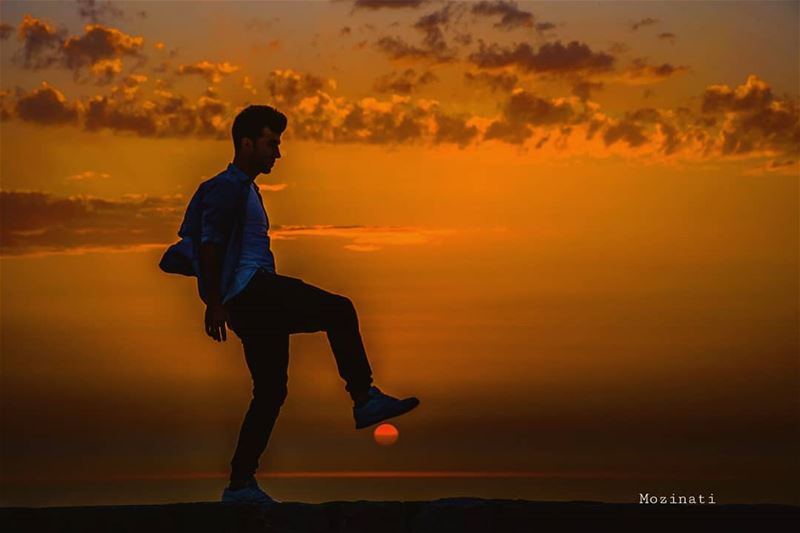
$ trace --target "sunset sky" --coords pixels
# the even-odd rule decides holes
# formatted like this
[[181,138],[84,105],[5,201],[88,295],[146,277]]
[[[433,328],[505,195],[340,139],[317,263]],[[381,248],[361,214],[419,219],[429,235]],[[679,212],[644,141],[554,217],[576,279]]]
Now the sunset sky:
[[421,407],[394,422],[400,439],[388,447],[353,429],[351,406],[324,335],[292,335],[288,397],[261,465],[261,486],[279,500],[420,499],[454,496],[637,501],[639,492],[714,494],[717,502],[800,502],[797,486],[800,437],[800,286],[800,2],[553,2],[397,0],[287,1],[1,2],[0,7],[1,310],[2,505],[47,505],[167,502],[218,499],[252,389],[240,342],[233,332],[222,346],[206,338],[194,280],[160,272],[157,261],[176,235],[186,204],[200,182],[221,172],[233,158],[230,126],[237,111],[252,103],[275,105],[290,118],[275,168],[257,179],[269,217],[277,271],[353,299],[377,385],[390,394],[419,396]]

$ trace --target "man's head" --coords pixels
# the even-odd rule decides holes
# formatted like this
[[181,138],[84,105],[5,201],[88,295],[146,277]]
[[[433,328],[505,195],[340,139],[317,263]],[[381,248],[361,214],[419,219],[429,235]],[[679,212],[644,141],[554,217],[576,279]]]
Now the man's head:
[[287,125],[287,119],[285,115],[272,107],[264,105],[250,105],[244,109],[235,117],[232,128],[232,135],[235,153],[235,159],[243,163],[260,173],[269,173],[276,159],[280,158],[280,137]]

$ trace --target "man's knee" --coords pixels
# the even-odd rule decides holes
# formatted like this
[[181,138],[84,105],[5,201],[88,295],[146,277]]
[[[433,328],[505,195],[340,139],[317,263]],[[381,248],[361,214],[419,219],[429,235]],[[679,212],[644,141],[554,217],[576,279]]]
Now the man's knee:
[[335,295],[332,300],[329,313],[332,324],[340,324],[357,321],[357,315],[354,304],[347,296]]

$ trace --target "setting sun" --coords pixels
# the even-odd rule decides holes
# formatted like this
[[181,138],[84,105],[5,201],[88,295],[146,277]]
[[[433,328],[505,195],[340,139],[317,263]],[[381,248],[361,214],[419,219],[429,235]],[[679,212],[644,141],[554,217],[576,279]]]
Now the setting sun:
[[386,446],[393,445],[397,440],[399,436],[399,433],[396,427],[391,424],[380,424],[374,431],[374,438],[377,444]]

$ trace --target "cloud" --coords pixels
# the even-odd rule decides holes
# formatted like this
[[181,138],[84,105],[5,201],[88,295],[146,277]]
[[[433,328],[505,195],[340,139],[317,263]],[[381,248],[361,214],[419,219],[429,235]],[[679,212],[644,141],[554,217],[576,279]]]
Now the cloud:
[[465,147],[478,137],[479,132],[478,128],[474,125],[469,124],[469,116],[455,116],[437,112],[433,115],[436,123],[436,128],[433,142],[437,144],[450,143],[456,144],[461,148]]
[[84,19],[89,19],[91,22],[96,23],[107,16],[115,17],[116,18],[124,16],[124,11],[118,7],[114,5],[109,1],[103,2],[96,2],[96,0],[77,0],[79,16]]
[[83,35],[67,37],[65,29],[59,29],[47,22],[25,14],[18,31],[18,37],[22,44],[22,67],[36,70],[53,66],[58,66],[71,70],[77,80],[83,67],[90,67],[92,76],[101,82],[107,82],[121,71],[121,58],[126,57],[135,57],[141,65],[145,58],[141,53],[144,42],[144,38],[127,34],[117,29],[97,24],[86,24]]
[[800,155],[800,104],[797,100],[783,99],[774,96],[768,84],[755,75],[749,75],[745,83],[734,88],[724,85],[707,86],[702,96],[701,112],[708,118],[722,121],[719,143],[723,155],[743,154],[756,151],[765,151],[790,155]]
[[88,131],[96,131],[107,129],[120,133],[129,132],[146,137],[200,137],[222,139],[228,139],[231,121],[228,103],[214,96],[204,95],[191,102],[186,97],[163,90],[158,90],[154,99],[126,101],[118,97],[97,96],[90,99],[86,105],[84,127]]
[[213,84],[218,83],[227,76],[238,71],[240,67],[227,62],[218,63],[214,63],[204,60],[193,64],[185,65],[180,65],[176,70],[176,74],[183,76],[188,75],[198,75],[202,77],[208,82]]
[[572,102],[565,98],[549,99],[544,99],[522,89],[515,89],[503,106],[501,119],[491,122],[484,135],[485,140],[500,140],[513,144],[523,144],[533,133],[532,127],[565,125],[578,123],[583,120],[583,116],[573,107]]
[[535,52],[529,43],[521,43],[509,48],[502,47],[496,43],[487,46],[483,41],[479,39],[479,51],[472,54],[468,58],[470,62],[483,69],[494,69],[512,66],[526,72],[549,73],[560,73],[586,71],[608,71],[613,67],[614,57],[602,52],[592,52],[588,45],[573,41],[564,46],[560,41],[544,44]]
[[284,190],[289,186],[285,183],[278,183],[276,184],[258,184],[259,190],[267,192],[278,192]]
[[8,91],[0,91],[0,100],[3,120],[17,119],[42,125],[56,125],[67,124],[78,125],[87,131],[99,131],[107,129],[120,133],[131,133],[147,137],[193,137],[225,139],[229,138],[231,119],[230,105],[211,91],[192,101],[185,97],[166,90],[163,83],[148,97],[141,97],[141,88],[148,78],[144,75],[128,75],[108,93],[69,103],[61,92],[45,83],[39,88],[29,92],[18,89],[15,94]]
[[25,14],[18,30],[18,38],[23,44],[23,66],[34,70],[48,67],[59,61],[59,55],[66,32],[64,28],[57,28],[50,23]]
[[0,40],[5,40],[9,38],[12,34],[15,28],[11,25],[6,23],[0,23]]
[[411,45],[400,37],[384,36],[375,42],[375,47],[380,51],[388,55],[390,59],[396,60],[409,59],[437,59],[436,54],[428,50]]
[[179,195],[171,196],[127,195],[117,199],[105,199],[86,195],[62,197],[39,191],[0,191],[0,201],[2,225],[0,229],[0,255],[18,255],[66,252],[88,248],[99,249],[128,249],[145,244],[172,242],[185,208],[184,201]]
[[44,81],[41,87],[30,92],[18,95],[14,108],[15,115],[24,121],[45,125],[59,125],[76,123],[78,118],[80,106],[76,104],[70,104],[61,92],[51,87]]
[[521,27],[526,28],[532,28],[535,20],[533,14],[519,9],[515,1],[494,0],[496,1],[481,1],[471,6],[471,13],[475,15],[484,16],[492,16],[501,15],[500,21],[494,24],[494,27],[503,30],[510,30]]
[[[0,256],[34,255],[91,251],[137,250],[164,246],[176,240],[176,233],[186,207],[186,200],[179,195],[156,196],[143,194],[127,195],[117,198],[102,198],[88,195],[58,196],[42,191],[12,191],[2,190],[0,194]],[[290,240],[309,237],[337,238],[346,240],[344,248],[353,251],[373,251],[389,246],[414,246],[438,243],[455,230],[405,226],[376,226],[289,225],[273,227],[270,231],[272,240]]]
[[84,35],[70,37],[63,42],[62,49],[63,59],[67,67],[76,70],[88,65],[93,65],[102,60],[130,56],[139,56],[145,40],[141,37],[132,36],[114,28],[106,27],[99,24],[86,24]]
[[410,44],[400,37],[394,36],[385,36],[378,39],[375,44],[376,48],[394,60],[423,60],[438,63],[449,63],[455,61],[457,57],[457,51],[447,44],[444,33],[454,18],[459,17],[466,9],[465,5],[457,3],[448,3],[442,8],[421,17],[414,23],[413,28],[420,31],[423,35],[422,47]]
[[292,240],[302,236],[311,237],[330,237],[350,240],[343,248],[358,252],[372,252],[387,246],[415,246],[440,243],[443,237],[452,234],[455,230],[445,229],[435,229],[406,226],[366,226],[360,225],[346,226],[324,225],[294,225],[290,226],[281,226],[270,230],[270,237],[276,240]]
[[353,8],[356,9],[363,9],[376,10],[386,8],[392,9],[411,8],[416,8],[428,2],[430,0],[355,0]]
[[102,60],[94,64],[90,67],[90,73],[95,79],[97,85],[104,85],[112,83],[116,76],[122,72],[122,61],[118,58],[113,59]]
[[619,75],[617,81],[633,84],[649,84],[659,82],[676,75],[690,71],[688,66],[677,66],[666,63],[659,65],[647,65],[645,58],[635,58],[630,66],[624,69]]
[[107,173],[98,172],[94,171],[85,171],[80,173],[68,176],[65,180],[72,181],[79,181],[99,179],[107,179],[111,177],[111,175]]
[[642,19],[637,22],[631,24],[631,29],[634,31],[642,27],[657,24],[659,20],[654,18],[648,17]]
[[277,105],[293,107],[305,98],[316,95],[321,89],[336,88],[334,80],[326,80],[321,77],[306,73],[300,73],[291,69],[275,69],[269,73],[265,85],[267,92]]
[[488,86],[492,92],[506,92],[510,93],[518,84],[518,77],[512,73],[502,71],[497,73],[483,72],[474,73],[467,70],[464,74],[464,78],[467,83],[476,83]]
[[676,35],[673,33],[668,32],[665,32],[658,34],[657,38],[662,40],[666,40],[670,42],[670,43],[674,45],[676,41]]
[[587,80],[576,80],[572,86],[571,93],[580,98],[581,101],[585,101],[591,99],[591,91],[603,89],[604,85],[602,82],[594,82]]
[[425,85],[438,81],[438,78],[431,71],[426,71],[418,75],[412,67],[401,72],[394,72],[381,76],[374,81],[373,88],[376,92],[383,93],[409,94],[414,91]]

